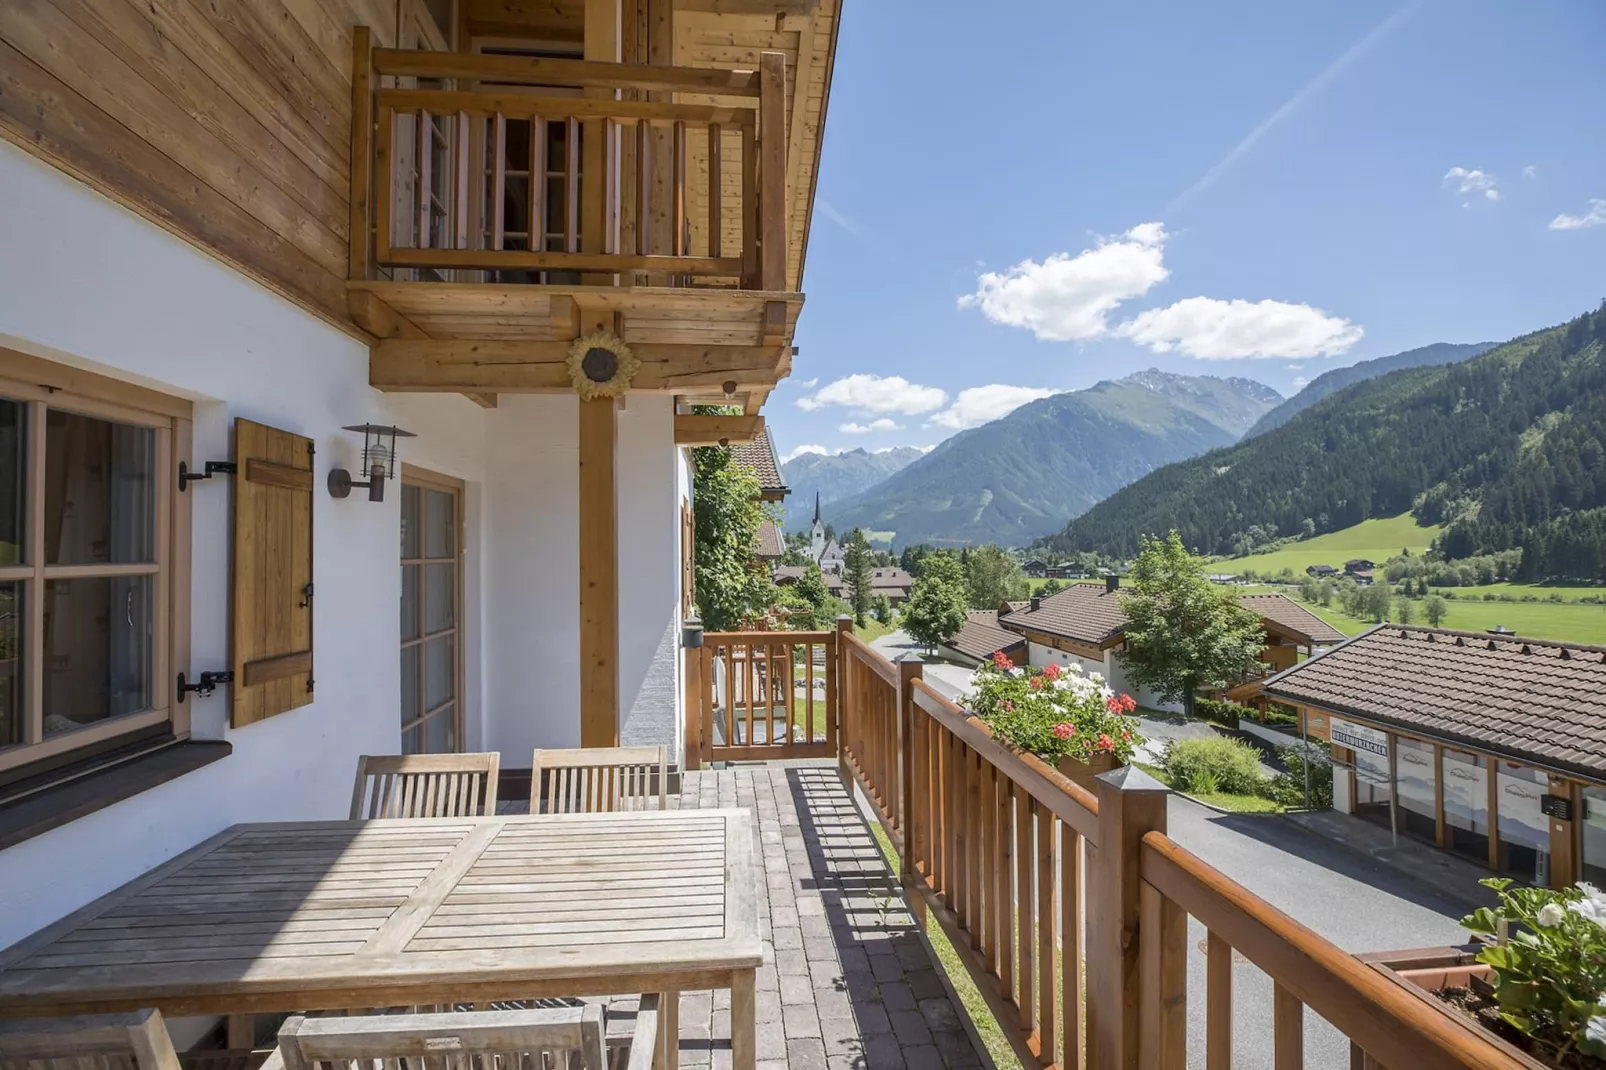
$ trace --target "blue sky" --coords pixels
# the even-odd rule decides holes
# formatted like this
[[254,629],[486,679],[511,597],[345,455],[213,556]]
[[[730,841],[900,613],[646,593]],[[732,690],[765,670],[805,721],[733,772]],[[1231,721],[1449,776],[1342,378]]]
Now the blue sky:
[[1580,313],[1606,296],[1606,8],[1600,0],[1347,0],[1343,2],[1009,0],[988,6],[954,0],[847,0],[830,105],[794,371],[765,407],[779,451],[931,444],[1041,392],[1076,389],[1145,368],[1255,378],[1287,394],[1324,370],[1437,341],[1502,340]]

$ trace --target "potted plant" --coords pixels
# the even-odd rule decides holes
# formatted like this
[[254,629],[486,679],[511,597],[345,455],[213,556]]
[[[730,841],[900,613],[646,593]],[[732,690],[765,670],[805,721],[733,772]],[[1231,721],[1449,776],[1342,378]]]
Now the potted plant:
[[1461,923],[1481,940],[1469,946],[1362,956],[1397,981],[1420,990],[1479,1030],[1519,1065],[1567,1070],[1606,1070],[1606,893],[1584,882],[1565,889],[1515,888],[1508,878],[1492,878],[1479,882],[1499,895],[1499,905],[1477,909]]
[[1092,792],[1094,776],[1126,763],[1143,740],[1130,713],[1137,707],[1130,695],[1116,695],[1097,674],[1083,674],[1079,668],[1051,664],[1041,668],[1015,666],[1004,654],[997,654],[978,670],[964,704],[987,725],[995,737],[1055,765],[1067,777]]

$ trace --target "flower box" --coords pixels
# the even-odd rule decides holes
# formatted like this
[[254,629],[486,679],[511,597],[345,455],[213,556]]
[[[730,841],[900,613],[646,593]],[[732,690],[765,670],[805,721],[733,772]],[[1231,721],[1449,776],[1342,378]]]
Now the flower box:
[[1523,1070],[1554,1070],[1551,1064],[1538,1060],[1483,1024],[1472,1012],[1445,999],[1439,994],[1446,990],[1483,988],[1493,973],[1492,967],[1475,961],[1482,943],[1466,945],[1360,954],[1356,957],[1439,1013],[1446,1016],[1506,1057],[1509,1066]]
[[1125,764],[1114,755],[1109,753],[1102,753],[1094,756],[1088,761],[1082,761],[1069,757],[1060,757],[1056,764],[1056,769],[1063,775],[1088,791],[1095,792],[1094,778],[1101,774],[1108,772]]
[[1097,673],[1083,673],[1079,666],[1016,666],[1001,653],[978,669],[961,703],[987,725],[994,738],[1035,756],[1090,792],[1094,776],[1124,764],[1143,742],[1132,713],[1137,703],[1128,695],[1114,693]]

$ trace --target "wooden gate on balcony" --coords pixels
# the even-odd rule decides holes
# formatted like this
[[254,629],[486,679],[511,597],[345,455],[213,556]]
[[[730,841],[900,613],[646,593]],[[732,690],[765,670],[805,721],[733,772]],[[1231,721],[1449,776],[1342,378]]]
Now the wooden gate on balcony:
[[835,757],[838,750],[838,709],[837,654],[840,637],[836,631],[706,633],[703,648],[686,650],[686,768],[695,769],[708,762],[786,758]]

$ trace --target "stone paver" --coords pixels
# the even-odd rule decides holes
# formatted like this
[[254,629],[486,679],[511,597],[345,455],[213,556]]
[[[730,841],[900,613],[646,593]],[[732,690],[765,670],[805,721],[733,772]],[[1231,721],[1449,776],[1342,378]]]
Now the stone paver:
[[[685,773],[680,795],[670,800],[675,808],[746,808],[756,814],[762,881],[757,893],[766,959],[756,978],[757,1062],[759,1070],[896,1070],[970,1068],[986,1065],[963,1028],[962,1011],[951,1002],[872,834],[841,781],[834,762],[776,762]],[[694,1070],[727,1070],[731,1066],[729,991],[681,993],[679,1041],[681,1065]],[[629,1033],[634,997],[610,998],[610,1033]],[[524,805],[503,802],[498,812],[523,812]]]

